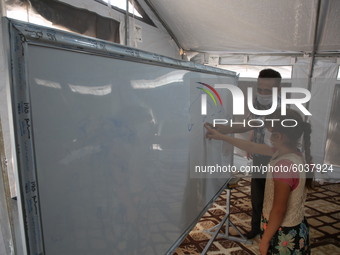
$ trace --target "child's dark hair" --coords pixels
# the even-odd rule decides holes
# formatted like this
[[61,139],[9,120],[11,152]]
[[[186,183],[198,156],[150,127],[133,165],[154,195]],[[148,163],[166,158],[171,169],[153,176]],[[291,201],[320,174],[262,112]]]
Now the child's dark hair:
[[[292,109],[286,109],[286,115],[281,115],[281,109],[277,109],[273,114],[269,115],[266,119],[275,119],[277,120],[269,123],[273,123],[273,132],[277,132],[286,135],[288,142],[287,146],[293,147],[297,147],[299,139],[303,133],[303,147],[305,155],[305,159],[307,164],[312,164],[312,158],[310,150],[311,142],[311,127],[310,123],[304,121],[300,114],[296,111]],[[313,180],[314,176],[313,172],[309,171],[306,174],[306,188],[313,188]],[[283,126],[281,122],[286,119],[288,124],[293,126],[292,121],[295,120],[296,126],[292,127]]]

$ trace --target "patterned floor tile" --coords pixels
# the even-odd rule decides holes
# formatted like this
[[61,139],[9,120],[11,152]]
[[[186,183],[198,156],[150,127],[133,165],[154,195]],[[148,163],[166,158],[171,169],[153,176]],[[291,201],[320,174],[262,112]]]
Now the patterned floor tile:
[[[340,184],[327,184],[327,183],[314,190],[310,191],[306,203],[306,217],[311,226],[310,231],[310,240],[312,248],[312,254],[317,255],[340,254]],[[226,202],[225,200],[226,192],[223,192],[213,205],[197,224],[193,230],[176,250],[174,255],[191,255],[200,254],[209,240],[209,236],[206,231],[219,223],[225,215],[225,208]],[[249,230],[251,218],[250,185],[250,179],[241,179],[237,187],[232,190],[231,197],[230,219],[242,233]],[[236,255],[252,255],[259,254],[258,245],[259,241],[259,237],[254,239],[252,244],[247,244],[228,240],[224,238],[217,238],[207,253],[209,255],[225,255],[229,254]],[[237,231],[231,228],[229,234],[236,235]],[[221,229],[224,231],[225,227]]]

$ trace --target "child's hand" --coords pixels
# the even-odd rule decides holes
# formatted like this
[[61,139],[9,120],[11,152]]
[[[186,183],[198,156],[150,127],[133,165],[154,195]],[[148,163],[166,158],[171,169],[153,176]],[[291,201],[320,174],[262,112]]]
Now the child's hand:
[[262,255],[266,255],[268,254],[268,250],[270,245],[270,243],[265,241],[261,239],[259,246],[260,254]]
[[213,127],[212,127],[211,123],[205,123],[204,126],[207,129],[206,138],[210,139],[221,140],[223,139],[223,134],[221,134],[218,130]]
[[230,133],[229,128],[231,127],[221,124],[215,124],[215,125],[214,127],[212,123],[207,123],[209,122],[205,123],[205,125],[209,125],[207,126],[218,131],[222,134],[225,134]]

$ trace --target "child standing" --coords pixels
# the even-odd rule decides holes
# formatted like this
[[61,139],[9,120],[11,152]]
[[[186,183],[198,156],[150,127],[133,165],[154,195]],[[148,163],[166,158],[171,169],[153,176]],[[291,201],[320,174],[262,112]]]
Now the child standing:
[[[309,239],[309,227],[304,216],[304,204],[308,188],[312,187],[312,179],[308,170],[309,163],[311,163],[310,148],[310,140],[311,128],[309,123],[304,122],[299,113],[287,108],[285,117],[281,115],[279,109],[266,118],[269,120],[265,123],[270,123],[267,127],[271,134],[270,139],[273,147],[263,144],[258,144],[248,141],[224,135],[219,132],[208,124],[205,124],[207,131],[206,137],[210,139],[222,140],[248,152],[271,156],[268,168],[274,171],[268,171],[267,175],[262,216],[262,233],[259,248],[262,255],[271,254],[310,254]],[[305,159],[298,149],[298,142],[303,133]],[[282,125],[284,119],[290,119],[290,127]]]

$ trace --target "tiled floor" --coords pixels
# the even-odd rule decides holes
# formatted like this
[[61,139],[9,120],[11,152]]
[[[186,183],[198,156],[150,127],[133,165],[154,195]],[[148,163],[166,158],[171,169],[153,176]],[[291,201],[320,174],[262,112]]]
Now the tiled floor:
[[[340,184],[325,184],[320,186],[314,191],[310,191],[306,203],[306,216],[311,228],[310,231],[310,239],[313,255],[327,255],[340,254]],[[219,223],[225,214],[225,200],[226,192],[223,192],[213,205],[201,219],[195,227],[185,239],[175,253],[177,255],[200,254],[209,240],[210,235],[204,231]],[[249,230],[251,217],[250,190],[250,184],[249,179],[243,179],[238,183],[238,187],[234,188],[231,193],[231,209],[230,219],[238,228],[243,233]],[[258,249],[258,238],[254,239],[252,244],[246,244],[227,240],[223,238],[217,238],[210,248],[207,254],[212,255],[241,254],[259,254]],[[236,234],[237,232],[231,228],[229,233]]]

